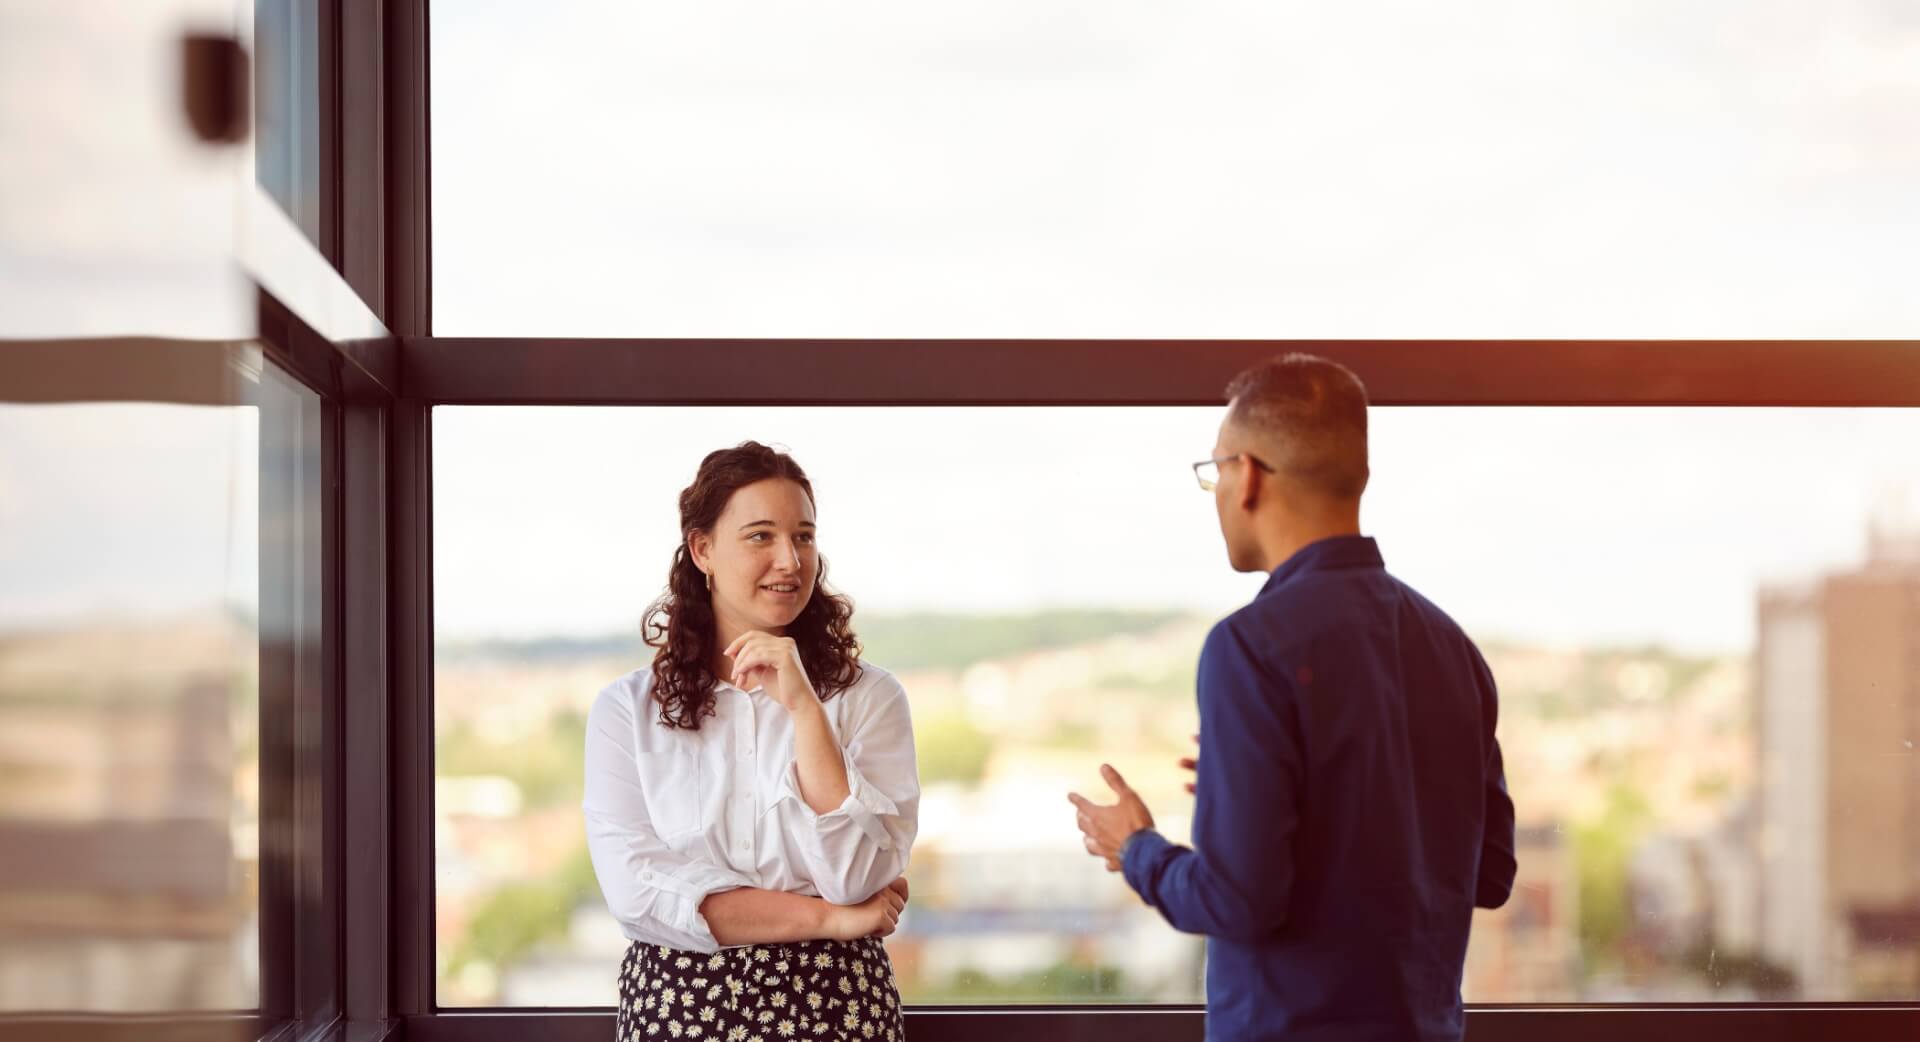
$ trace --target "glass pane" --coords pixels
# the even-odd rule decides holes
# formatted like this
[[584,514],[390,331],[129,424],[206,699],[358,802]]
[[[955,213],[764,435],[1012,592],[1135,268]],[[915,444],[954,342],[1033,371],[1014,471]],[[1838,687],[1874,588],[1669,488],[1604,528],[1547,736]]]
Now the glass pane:
[[1503,338],[1910,337],[1920,334],[1920,296],[1910,292],[1920,228],[1913,127],[1920,118],[1920,21],[1909,6],[1874,0],[1784,3],[1710,2],[1277,4],[1217,0],[1179,5],[1043,0],[934,5],[665,4],[571,0],[543,5],[441,4],[431,21],[435,332],[487,336]]
[[0,849],[7,868],[0,906],[0,1011],[135,1012],[253,1009],[262,1004],[262,790],[263,690],[318,675],[318,398],[269,368],[238,406],[194,406],[138,403],[0,404]]
[[266,772],[257,772],[259,819],[267,824],[256,859],[262,870],[260,887],[270,900],[261,911],[263,960],[283,988],[295,984],[296,965],[302,967],[297,988],[266,992],[271,1001],[284,1001],[294,1018],[323,1023],[338,1012],[337,996],[324,968],[337,966],[340,922],[337,881],[329,878],[323,822],[327,800],[324,732],[334,711],[323,685],[324,625],[323,583],[322,404],[315,393],[270,366],[252,395],[259,412],[259,471],[257,499],[259,542],[257,633],[259,663],[257,743]]
[[[1143,793],[1168,835],[1185,837],[1191,805],[1176,765],[1195,726],[1192,672],[1202,634],[1264,580],[1227,570],[1210,498],[1196,489],[1189,465],[1214,445],[1216,409],[442,408],[433,414],[439,1001],[452,1006],[611,1004],[624,942],[586,863],[580,813],[583,716],[604,684],[651,659],[636,630],[677,542],[675,499],[705,452],[749,437],[788,445],[813,478],[834,586],[853,595],[868,659],[900,675],[911,699],[924,789],[907,916],[887,945],[909,1002],[1199,1002],[1202,946],[1170,929],[1081,850],[1065,791],[1099,791],[1096,764],[1110,758]],[[1477,919],[1466,972],[1469,1002],[1911,999],[1917,995],[1920,820],[1920,678],[1910,664],[1920,636],[1920,464],[1897,446],[1920,444],[1920,412],[1861,410],[1376,409],[1366,523],[1394,571],[1458,618],[1484,649],[1503,691],[1501,734],[1520,820],[1520,878],[1511,904]]]
[[256,113],[254,151],[256,181],[316,246],[322,245],[321,68],[319,0],[254,0],[253,11]]

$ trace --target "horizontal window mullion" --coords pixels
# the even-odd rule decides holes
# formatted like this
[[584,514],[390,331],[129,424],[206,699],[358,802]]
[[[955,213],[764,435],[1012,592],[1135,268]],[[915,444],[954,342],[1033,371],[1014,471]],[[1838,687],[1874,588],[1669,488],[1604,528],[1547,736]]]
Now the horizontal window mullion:
[[400,380],[406,394],[432,404],[574,404],[699,405],[708,404],[979,405],[1004,404],[1165,405],[1217,404],[1228,378],[1243,368],[1277,354],[1303,349],[1339,361],[1361,375],[1376,405],[1555,405],[1920,406],[1920,341],[1658,341],[788,340],[554,339],[408,337],[400,345]]

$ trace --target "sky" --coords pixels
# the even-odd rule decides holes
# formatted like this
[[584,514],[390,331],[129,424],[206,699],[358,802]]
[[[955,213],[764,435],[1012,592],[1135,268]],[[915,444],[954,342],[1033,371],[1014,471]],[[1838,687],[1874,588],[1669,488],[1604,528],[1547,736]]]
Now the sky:
[[980,0],[966,4],[672,4],[559,0],[548,4],[442,4],[432,22],[435,331],[448,335],[621,336],[1458,338],[1913,337],[1920,326],[1920,192],[1920,8],[1900,0],[1609,0],[1571,5],[1524,0],[1146,3],[1141,0]]

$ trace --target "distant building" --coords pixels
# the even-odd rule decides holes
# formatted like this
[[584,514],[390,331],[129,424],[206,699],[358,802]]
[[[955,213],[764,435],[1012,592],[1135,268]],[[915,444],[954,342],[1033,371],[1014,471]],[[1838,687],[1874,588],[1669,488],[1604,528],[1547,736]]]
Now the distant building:
[[[1004,751],[997,763],[1000,778],[968,793],[928,791],[921,805],[921,833],[912,858],[913,899],[899,931],[887,941],[905,992],[977,974],[1005,980],[1066,966],[1117,971],[1124,993],[1112,998],[1139,1001],[1201,1002],[1201,939],[1174,932],[1117,877],[1088,857],[1066,814],[1048,800],[1034,799],[1034,791],[1067,792],[1078,780],[1063,759],[1038,752]],[[1184,817],[1169,813],[1159,823],[1171,835],[1184,835],[1189,827]],[[1153,775],[1122,760],[1120,768],[1140,785]]]
[[1825,1000],[1909,997],[1920,972],[1920,821],[1920,562],[1920,542],[1907,527],[1880,523],[1873,527],[1867,563],[1856,570],[1828,575],[1804,587],[1766,589],[1760,593],[1756,661],[1758,683],[1759,947],[1763,955],[1794,970],[1801,998]]
[[1635,851],[1629,870],[1629,891],[1636,939],[1671,959],[1686,959],[1714,951],[1730,957],[1757,954],[1758,942],[1759,879],[1755,857],[1756,814],[1751,799],[1733,802],[1724,818],[1700,829],[1664,831],[1649,838]]

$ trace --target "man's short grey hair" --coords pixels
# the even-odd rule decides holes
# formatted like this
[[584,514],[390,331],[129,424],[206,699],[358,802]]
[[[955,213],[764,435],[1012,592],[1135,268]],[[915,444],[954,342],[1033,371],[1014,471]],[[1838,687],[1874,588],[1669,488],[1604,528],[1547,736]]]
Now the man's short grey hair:
[[1278,458],[1264,460],[1279,471],[1308,488],[1335,499],[1358,499],[1369,479],[1367,444],[1367,393],[1355,373],[1334,361],[1304,353],[1289,353],[1246,370],[1233,378],[1225,392],[1230,404],[1228,421],[1268,444]]

